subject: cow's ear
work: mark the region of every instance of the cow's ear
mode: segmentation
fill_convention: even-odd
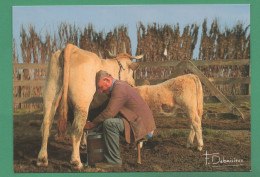
[[[129,68],[133,70],[134,72],[139,66],[139,64],[137,63],[132,62],[129,66]]]

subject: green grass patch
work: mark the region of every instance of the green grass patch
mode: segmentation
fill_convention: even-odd
[[[203,136],[205,139],[212,140],[217,138],[220,139],[224,140],[226,142],[230,142],[228,143],[234,144],[238,143],[238,140],[234,137],[222,131],[218,130],[207,129],[203,129]]]
[[[189,130],[185,130],[175,129],[167,132],[163,132],[159,134],[160,139],[161,138],[165,138],[174,137],[176,138],[181,137],[187,137],[189,132]]]
[[[242,104],[250,106],[251,104],[251,102],[242,102],[239,104]]]
[[[224,103],[218,102],[216,103],[204,103],[204,106],[219,106],[223,104]]]
[[[26,114],[42,114],[43,112],[43,110],[41,109],[32,109],[34,110],[26,109],[18,109],[13,112],[13,113],[21,115]]]

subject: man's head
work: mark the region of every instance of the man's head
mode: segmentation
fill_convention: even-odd
[[[108,73],[106,71],[100,70],[101,71],[97,72],[96,77],[96,86],[97,90],[101,93],[105,93],[107,95],[111,94],[110,93],[110,87],[112,86],[113,80],[114,78]]]

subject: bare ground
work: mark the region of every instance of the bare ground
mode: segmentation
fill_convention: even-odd
[[[164,171],[251,171],[251,166],[250,105],[239,105],[247,117],[245,120],[237,119],[233,117],[221,118],[212,118],[208,117],[203,119],[202,123],[203,127],[204,149],[200,152],[196,150],[196,139],[193,146],[190,150],[185,147],[188,134],[188,120],[181,118],[163,118],[157,117],[156,120],[157,129],[154,136],[146,142],[142,150],[142,164],[137,164],[137,154],[134,144],[126,144],[122,139],[121,144],[121,156],[123,160],[122,168],[102,169],[97,169],[89,166],[85,168],[80,172],[126,172],[143,171],[147,172]],[[36,173],[49,172],[78,172],[72,169],[69,163],[72,149],[69,136],[63,141],[56,141],[54,137],[56,133],[56,124],[54,123],[49,140],[48,149],[49,164],[48,167],[36,167],[36,160],[41,144],[40,128],[42,117],[42,113],[32,113],[30,114],[18,114],[14,115],[14,138],[13,142],[14,152],[14,172],[20,173],[24,173],[32,172]],[[214,106],[205,107],[207,113],[222,112],[223,108],[216,109]],[[81,160],[86,163],[87,154],[85,150],[81,150]]]

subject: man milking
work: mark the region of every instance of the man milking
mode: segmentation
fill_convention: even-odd
[[[105,94],[109,96],[109,101],[106,107],[98,116],[94,118],[92,122],[87,122],[84,129],[88,130],[94,128],[103,123],[103,133],[105,144],[106,149],[104,155],[106,161],[103,163],[97,163],[96,167],[102,168],[117,167],[122,167],[122,160],[120,156],[119,143],[120,135],[124,136],[127,143],[137,142],[138,141],[152,132],[156,129],[154,119],[151,110],[145,102],[137,91],[127,83],[123,81],[114,79],[110,74],[102,70],[97,73],[96,78],[96,86],[98,91]]]

